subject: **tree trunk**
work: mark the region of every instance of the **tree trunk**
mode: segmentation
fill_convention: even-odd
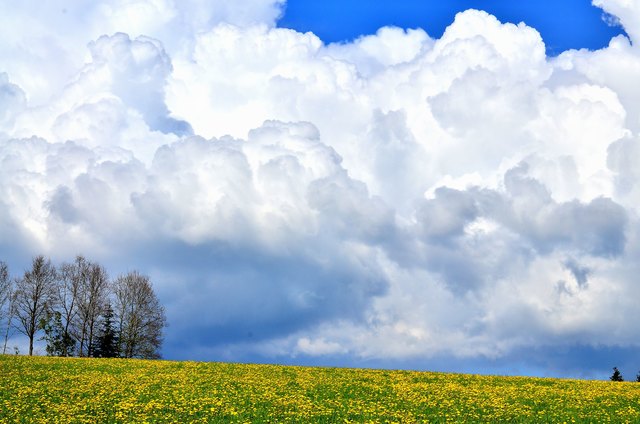
[[[6,354],[6,350],[8,341],[10,328],[11,328],[12,315],[10,312],[8,319],[6,328],[4,336],[4,341],[2,355]]]
[[[33,343],[35,335],[36,329],[36,325],[32,315],[31,324],[31,328],[29,332],[29,356],[33,356]]]

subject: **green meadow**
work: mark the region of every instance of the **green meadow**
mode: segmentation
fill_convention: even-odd
[[[282,366],[111,359],[89,359],[13,356],[0,356],[0,423],[241,423],[308,422],[320,423],[505,422],[599,423],[614,422],[640,422],[640,383],[486,376],[424,372]]]

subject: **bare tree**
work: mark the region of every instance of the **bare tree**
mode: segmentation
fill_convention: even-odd
[[[11,281],[9,275],[8,268],[7,264],[0,260],[0,318],[4,318],[8,313],[8,305],[10,297],[11,289]]]
[[[114,290],[117,321],[118,341],[120,355],[129,358],[160,358],[159,352],[163,339],[162,331],[166,324],[164,309],[159,302],[148,277],[134,271],[125,275],[118,277],[114,284]]]
[[[54,291],[57,275],[55,267],[51,264],[50,260],[41,255],[33,258],[31,269],[25,272],[23,277],[16,281],[16,289],[14,301],[14,313],[17,320],[16,329],[27,336],[29,339],[29,356],[33,355],[33,346],[34,338],[40,327],[40,322],[45,316],[47,309],[51,304],[54,299]]]
[[[72,339],[75,341],[81,340],[81,331],[78,331],[73,325],[78,322],[78,316],[84,288],[88,285],[87,283],[90,273],[91,265],[83,256],[77,255],[73,263],[64,263],[60,266],[58,283],[56,293],[56,303],[61,315],[63,330],[63,337]],[[71,351],[65,351],[62,356],[68,356],[74,353]]]
[[[6,354],[7,346],[8,341],[13,332],[14,327],[12,325],[12,321],[15,315],[15,306],[16,292],[14,286],[15,281],[11,279],[11,290],[9,296],[8,304],[7,309],[7,316],[5,320],[4,329],[4,340],[3,345],[2,354]]]
[[[105,268],[98,264],[94,263],[90,263],[86,273],[81,281],[81,286],[79,294],[79,298],[77,320],[77,327],[79,331],[79,356],[94,356],[95,340],[98,332],[99,322],[107,304],[110,286],[108,276]]]
[[[8,267],[6,263],[0,261],[0,322],[3,326],[4,332],[4,340],[2,354],[6,354],[6,348],[11,326],[11,321],[13,314],[13,308],[14,304],[13,300],[14,296],[14,292],[13,281],[10,277]]]

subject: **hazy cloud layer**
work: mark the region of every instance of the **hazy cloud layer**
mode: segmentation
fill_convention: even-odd
[[[593,3],[620,19],[631,39],[616,37],[606,49],[570,51],[549,59],[539,33],[525,25],[504,24],[485,12],[470,10],[459,14],[439,40],[424,31],[385,28],[347,44],[327,45],[313,35],[275,27],[284,2],[276,0],[215,1],[112,1],[93,6],[78,2],[0,6],[0,152],[0,257],[21,265],[18,255],[46,254],[64,260],[79,252],[122,271],[136,267],[151,275],[169,315],[165,356],[202,359],[267,358],[326,358],[330,361],[409,364],[451,356],[461,361],[520,360],[530,350],[535,367],[561,367],[545,351],[616,349],[626,352],[638,348],[637,270],[640,191],[640,49],[640,8],[619,0],[597,0]]]

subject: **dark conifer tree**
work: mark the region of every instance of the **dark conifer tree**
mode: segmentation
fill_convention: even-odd
[[[613,368],[614,371],[611,377],[610,378],[611,381],[621,382],[624,381],[624,380],[621,373],[620,372],[616,367]]]
[[[118,350],[118,341],[116,332],[113,326],[113,322],[114,314],[110,304],[108,304],[105,310],[102,323],[99,334],[96,340],[95,357],[111,358],[120,356]]]

